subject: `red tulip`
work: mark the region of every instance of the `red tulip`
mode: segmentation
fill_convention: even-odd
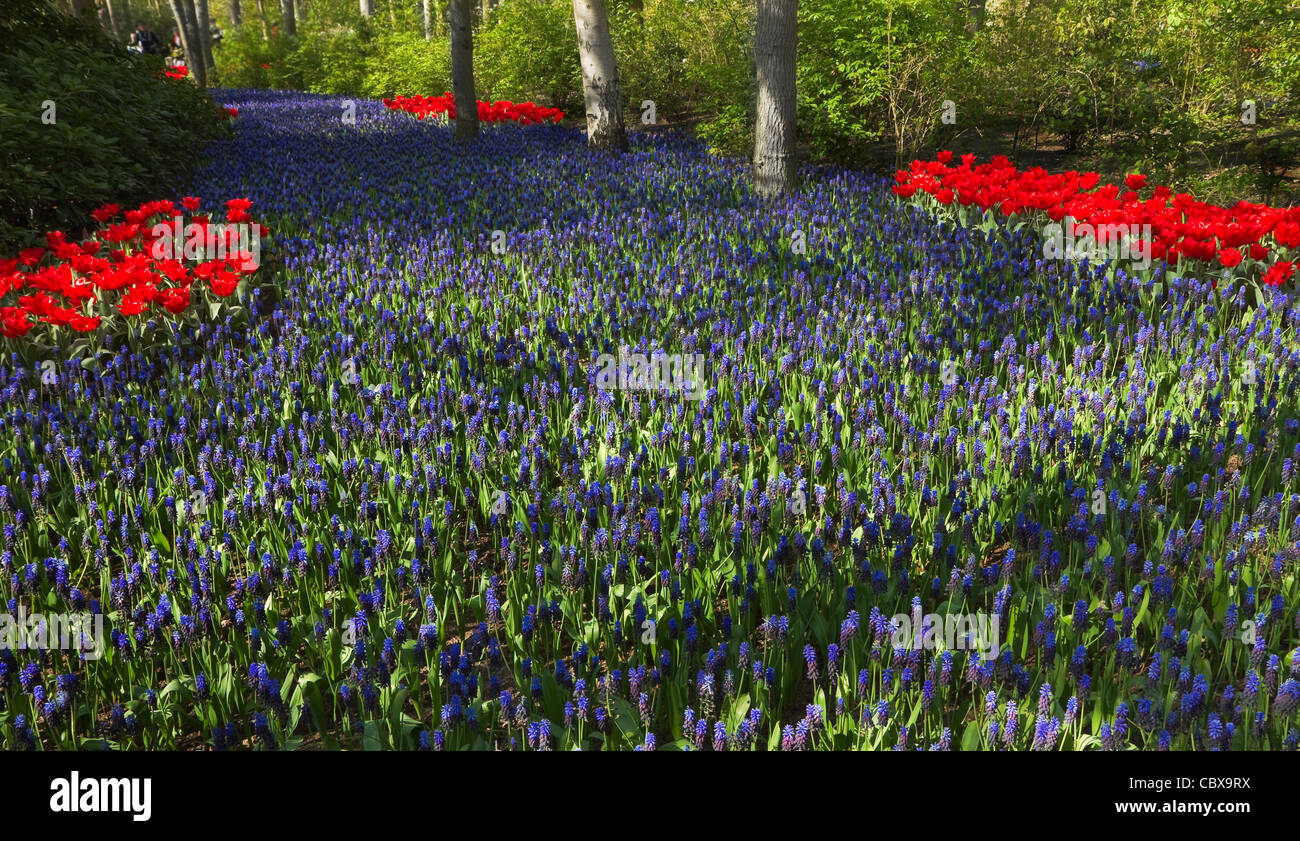
[[[1271,266],[1265,274],[1262,281],[1267,285],[1278,287],[1282,285],[1291,277],[1294,272],[1294,266],[1292,262],[1284,261],[1279,261]]]
[[[1243,259],[1242,254],[1235,248],[1226,248],[1218,251],[1217,256],[1219,263],[1226,268],[1231,268],[1237,266]]]

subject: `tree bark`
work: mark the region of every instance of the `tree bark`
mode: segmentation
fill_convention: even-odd
[[[422,0],[423,28],[424,39],[429,42],[432,38],[432,21],[430,0]]]
[[[965,26],[965,30],[968,36],[973,35],[983,28],[986,15],[986,0],[967,0],[967,21]]]
[[[757,0],[757,14],[754,46],[757,89],[754,170],[755,190],[761,197],[771,197],[792,191],[796,183],[796,162],[795,149],[797,0]]]
[[[70,7],[73,15],[82,18],[88,18],[93,20],[97,18],[95,6],[93,0],[70,0]]]
[[[623,120],[622,99],[605,0],[574,0],[574,12],[583,85],[589,149],[626,151],[629,147]]]
[[[208,81],[207,70],[208,66],[203,54],[204,33],[198,19],[198,12],[196,6],[197,0],[182,0],[183,11],[185,12],[190,30],[188,43],[182,39],[185,52],[187,65],[198,82],[200,87],[206,89]]]
[[[265,9],[264,0],[256,0],[257,5],[258,15],[262,25],[264,36],[264,40],[270,40],[271,29]]]
[[[293,0],[281,0],[282,23],[281,27],[283,35],[291,37],[296,35],[296,25],[295,12],[293,4]]]
[[[122,36],[122,28],[125,24],[125,20],[122,16],[122,11],[119,5],[112,0],[105,0],[104,5],[104,15],[107,20],[109,31],[115,40],[121,40]]]
[[[456,119],[456,138],[461,139],[470,139],[478,135],[477,102],[474,83],[473,64],[472,14],[469,0],[450,0],[448,7],[448,23],[451,45],[451,70]]]
[[[211,35],[209,23],[209,13],[208,0],[194,0],[195,5],[197,34],[201,45],[201,56],[205,64],[205,71],[216,67],[212,51]]]
[[[360,12],[363,17],[368,18],[372,17],[374,13],[374,9],[373,0],[360,0]]]
[[[169,0],[169,4],[176,22],[182,42],[188,68],[197,85],[202,89],[206,87],[206,69],[202,60],[195,60],[201,50],[194,32],[193,10],[192,6],[193,0]]]
[[[229,5],[231,24],[232,29],[239,29],[242,25],[242,13],[240,0],[230,0]]]

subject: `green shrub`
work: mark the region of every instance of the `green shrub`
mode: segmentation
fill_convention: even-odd
[[[44,231],[63,228],[70,234],[81,231],[94,208],[109,201],[128,203],[157,198],[172,189],[197,159],[206,143],[222,130],[222,111],[190,82],[164,79],[161,58],[134,55],[112,42],[96,25],[71,18],[43,0],[28,0],[0,19],[0,186],[0,254],[37,241]]]
[[[480,99],[491,100],[531,101],[559,108],[570,114],[581,116],[583,97],[573,7],[569,0],[508,0],[490,14],[488,21],[475,35],[475,70]],[[441,54],[449,53],[444,44]]]
[[[396,31],[385,29],[379,30],[370,50],[364,54],[364,75],[359,94],[370,97],[380,98],[414,94],[440,94],[450,88],[450,51],[446,39],[440,37],[426,42],[420,29],[413,27]],[[345,38],[337,42],[345,46],[350,42]],[[484,98],[481,90],[477,98]]]
[[[751,109],[740,105],[726,106],[710,119],[703,121],[696,126],[696,133],[709,144],[710,151],[715,155],[748,159],[752,157],[754,138],[754,123]]]

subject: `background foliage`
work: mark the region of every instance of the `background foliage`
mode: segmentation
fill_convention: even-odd
[[[97,27],[62,14],[48,4],[26,0],[8,7],[0,17],[0,210],[0,252],[8,253],[31,242],[41,232],[87,222],[90,210],[111,200],[129,203],[157,197],[161,187],[188,171],[206,143],[221,129],[223,111],[192,85],[163,79],[161,58],[134,56],[110,41]],[[53,123],[43,122],[47,102],[53,102]]]
[[[1145,0],[1138,2],[989,0],[982,15],[955,0],[800,0],[797,111],[801,150],[815,160],[888,170],[941,148],[981,155],[1008,154],[1021,165],[1097,170],[1111,180],[1135,169],[1221,204],[1244,199],[1280,204],[1297,201],[1300,152],[1300,4],[1292,0]],[[194,116],[208,105],[189,85],[164,83],[88,25],[55,16],[40,0],[23,0],[23,12],[0,19],[0,113],[7,121],[0,143],[0,240],[15,242],[20,230],[60,224],[104,200],[140,197],[185,168],[214,126]],[[297,36],[281,35],[279,2],[243,2],[243,25],[234,27],[226,0],[212,0],[226,38],[216,46],[216,78],[221,87],[264,87],[372,97],[441,93],[450,87],[444,0],[431,0],[432,33],[424,39],[421,3],[375,0],[375,15],[363,19],[356,0],[298,0]],[[748,157],[753,143],[753,0],[610,0],[612,26],[629,125],[641,127],[644,102],[654,101],[657,123],[687,124],[719,154]],[[531,101],[563,109],[580,122],[582,97],[571,0],[491,0],[475,7],[475,71],[479,98]],[[144,19],[165,40],[171,28],[159,1],[133,3],[130,23]],[[56,128],[41,125],[39,105],[55,98],[61,118]],[[1255,102],[1255,123],[1242,124],[1243,102]],[[940,119],[946,102],[956,114],[952,123]]]
[[[1300,131],[1296,102],[1300,79],[1300,4],[1279,0],[1193,3],[1183,0],[1044,2],[1040,0],[991,0],[981,16],[954,0],[800,0],[798,58],[799,128],[804,150],[813,159],[886,168],[939,148],[1016,156],[1025,164],[1100,169],[1106,176],[1139,168],[1217,201],[1294,199]],[[745,157],[752,151],[753,4],[744,0],[611,0],[612,26],[630,124],[639,124],[644,100],[653,100],[659,122],[688,123],[720,153]],[[442,3],[434,3],[435,33],[425,42],[419,4],[377,2],[375,16],[365,21],[353,0],[305,0],[307,17],[294,41],[262,35],[275,26],[277,9],[266,3],[268,19],[250,22],[223,46],[222,80],[233,86],[269,86],[374,96],[442,92],[450,86]],[[504,0],[476,14],[476,73],[480,99],[530,100],[565,109],[576,117],[582,106],[571,0]],[[1245,100],[1257,103],[1253,126],[1240,121]],[[956,122],[940,121],[944,101],[955,106]]]

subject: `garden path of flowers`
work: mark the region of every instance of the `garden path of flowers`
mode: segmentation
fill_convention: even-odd
[[[1300,697],[1300,531],[1297,307],[1280,289],[1256,310],[1203,282],[1046,260],[1034,230],[943,225],[894,194],[897,179],[809,168],[800,194],[767,207],[752,197],[745,168],[678,134],[640,133],[625,157],[588,154],[578,131],[557,125],[485,126],[480,139],[458,147],[448,129],[369,101],[345,124],[338,98],[228,90],[237,126],[189,186],[208,203],[246,198],[273,238],[244,315],[184,329],[163,347],[123,349],[98,366],[64,363],[54,384],[15,355],[0,361],[1,593],[12,611],[104,611],[107,650],[96,660],[65,652],[0,651],[0,739],[6,747],[263,747],[605,749],[1188,749],[1297,747]],[[707,377],[699,394],[597,388],[599,354],[702,355]],[[985,658],[965,637],[922,628],[930,614],[995,617],[1000,652]],[[899,648],[890,617],[909,617],[918,645]]]

